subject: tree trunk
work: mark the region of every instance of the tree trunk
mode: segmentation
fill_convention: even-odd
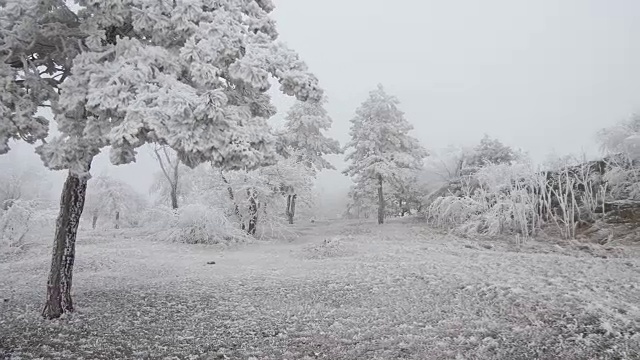
[[[378,179],[379,183],[378,188],[378,198],[379,202],[378,215],[378,224],[384,224],[385,206],[383,194],[383,180],[382,175],[378,175]]]
[[[98,218],[98,214],[94,213],[92,217],[92,229],[94,229],[95,231],[96,227]]]
[[[296,206],[296,202],[297,196],[295,193],[292,198],[291,211],[291,216],[290,223],[293,224],[294,216],[295,216]]]
[[[171,197],[172,207],[174,210],[178,209],[178,197],[179,175],[179,166],[180,162],[178,158],[176,158],[176,159],[173,171],[173,179],[171,191]]]
[[[170,196],[171,198],[171,205],[173,210],[179,209],[178,208],[178,202],[177,191],[177,187],[172,185],[171,190]]]
[[[294,224],[295,208],[295,203],[297,195],[293,194],[295,195],[288,195],[287,202],[287,215],[289,223],[290,224]]]
[[[249,222],[247,232],[251,235],[255,235],[257,226],[258,218],[258,207],[257,203],[255,199],[255,191],[251,192],[247,190],[249,197]]]
[[[119,221],[120,217],[120,212],[118,211],[116,211],[115,218],[115,229],[119,229],[120,227]]]
[[[289,224],[293,224],[292,218],[290,212],[291,207],[291,203],[292,195],[287,195],[287,200],[286,211],[285,213],[289,221]]]
[[[71,297],[72,275],[75,253],[75,243],[79,222],[84,206],[87,182],[87,178],[76,175],[69,172],[62,191],[59,214],[57,219],[53,252],[50,272],[47,285],[47,299],[42,314],[47,319],[59,318],[63,313],[73,311],[73,305]]]

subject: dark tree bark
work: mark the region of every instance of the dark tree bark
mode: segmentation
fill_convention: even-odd
[[[292,225],[293,224],[294,216],[295,216],[296,206],[296,202],[297,196],[295,193],[292,198],[291,209],[291,217],[290,221]]]
[[[171,205],[173,210],[179,209],[178,208],[178,201],[177,190],[174,186],[173,188],[172,186],[170,195],[171,199]]]
[[[255,235],[257,229],[258,215],[258,205],[255,199],[255,191],[246,190],[249,196],[249,222],[247,230],[248,234]]]
[[[180,162],[178,158],[177,159],[176,157],[175,162],[173,169],[173,181],[171,184],[171,195],[172,209],[176,210],[177,208],[178,210],[178,195],[179,173],[179,166]],[[168,157],[167,155],[167,159],[169,159]]]
[[[295,208],[295,206],[297,195],[293,194],[294,195],[288,195],[287,200],[287,209],[286,214],[288,218],[289,224],[294,224]]]
[[[60,204],[60,211],[57,219],[51,267],[47,285],[47,298],[42,314],[47,319],[59,318],[63,313],[73,311],[73,305],[71,297],[72,275],[75,256],[75,246],[77,231],[84,204],[88,179],[69,172],[63,188]]]
[[[120,225],[119,223],[120,217],[120,212],[118,211],[116,211],[115,218],[115,229],[119,229]]]
[[[384,222],[385,208],[385,204],[383,194],[383,180],[382,175],[378,175],[378,198],[379,202],[378,213],[378,224],[383,224]]]

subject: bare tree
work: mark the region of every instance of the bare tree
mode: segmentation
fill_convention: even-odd
[[[180,160],[176,156],[172,155],[170,150],[165,146],[154,145],[154,155],[160,166],[163,175],[169,186],[169,192],[172,209],[178,209],[178,195],[179,173]]]

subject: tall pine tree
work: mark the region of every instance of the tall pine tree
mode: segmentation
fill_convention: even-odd
[[[395,186],[403,180],[406,170],[419,169],[422,165],[422,160],[427,154],[426,150],[420,145],[418,140],[408,134],[414,128],[406,120],[402,111],[398,109],[399,100],[385,92],[381,84],[376,89],[370,92],[369,97],[356,111],[356,116],[351,120],[352,124],[350,131],[351,139],[347,146],[348,151],[345,159],[350,163],[343,173],[351,177],[356,183],[374,180],[377,185],[378,209],[378,224],[384,223],[385,207],[384,184]]]
[[[310,170],[314,176],[319,171],[326,169],[335,169],[335,167],[322,156],[326,155],[343,153],[337,140],[331,139],[322,133],[331,128],[332,120],[323,105],[327,102],[325,98],[320,102],[297,101],[286,115],[285,129],[281,135],[281,141],[284,147],[283,151],[286,156],[295,156],[297,161]],[[298,195],[294,187],[289,186],[282,189],[287,198],[286,213],[290,224],[293,224],[295,213],[296,200]]]

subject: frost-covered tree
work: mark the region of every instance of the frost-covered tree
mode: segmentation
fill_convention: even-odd
[[[178,208],[178,200],[180,193],[180,181],[181,163],[175,152],[166,146],[154,146],[154,156],[158,163],[161,169],[160,176],[157,176],[155,181],[152,187],[152,191],[159,193],[161,198],[165,199],[168,198],[174,210]]]
[[[320,102],[311,102],[297,101],[288,112],[285,119],[285,128],[281,135],[282,151],[286,157],[295,156],[295,162],[308,168],[314,176],[319,171],[326,169],[336,169],[333,165],[323,157],[326,155],[343,153],[338,141],[326,136],[323,132],[329,130],[332,124],[332,120],[324,107],[326,99]],[[297,190],[294,186],[282,189],[287,198],[286,213],[290,224],[293,224],[295,213],[296,201],[298,197]]]
[[[609,193],[613,199],[619,199],[640,200],[640,115],[634,115],[630,119],[619,122],[612,126],[600,130],[597,135],[603,153],[607,164],[607,170],[605,175],[605,179],[609,187]]]
[[[434,151],[425,161],[424,167],[427,174],[424,174],[432,181],[438,181],[442,183],[447,183],[457,179],[466,172],[470,158],[474,156],[475,150],[470,147],[462,147],[450,145],[446,148]]]
[[[143,197],[134,190],[131,186],[124,182],[105,175],[100,175],[89,180],[85,208],[92,217],[92,228],[95,229],[100,216],[107,216],[113,218],[113,225],[116,229],[120,228],[122,216],[130,216],[144,208],[145,201]]]
[[[290,158],[281,158],[275,164],[244,173],[238,172],[234,175],[228,174],[235,178],[234,190],[239,195],[240,201],[249,205],[244,207],[247,210],[242,217],[245,221],[248,234],[255,235],[261,213],[272,219],[275,219],[274,212],[280,214],[276,209],[282,209],[281,204],[286,204],[286,215],[289,223],[293,223],[296,206],[296,199],[300,199],[303,206],[310,206],[312,201],[312,192],[314,175],[311,169],[298,160],[299,157],[295,151]],[[280,199],[285,195],[286,203]],[[296,192],[292,194],[294,188]]]
[[[297,101],[289,110],[285,118],[285,129],[282,134],[283,141],[285,145],[298,152],[299,159],[308,167],[318,171],[325,169],[335,169],[335,167],[323,157],[326,155],[343,153],[338,141],[328,137],[323,133],[331,128],[332,120],[325,109],[326,100],[319,102],[311,102]]]
[[[598,132],[597,136],[601,146],[601,150],[607,155],[621,154],[625,154],[634,159],[640,158],[640,115],[633,115],[630,119],[619,122],[612,126],[603,129]]]
[[[275,164],[252,170],[235,170],[223,171],[218,168],[209,166],[199,167],[193,171],[186,173],[183,182],[186,188],[185,195],[186,203],[195,203],[210,206],[215,203],[223,204],[227,218],[233,219],[240,229],[251,235],[255,235],[260,224],[267,225],[271,227],[280,225],[283,221],[283,215],[281,211],[285,203],[283,195],[285,189],[296,188],[301,199],[302,206],[310,208],[313,198],[313,176],[310,169],[297,161],[297,155],[282,159],[278,154],[278,160]]]
[[[354,183],[349,190],[347,207],[345,215],[348,218],[355,218],[359,219],[363,218],[367,219],[370,217],[377,211],[378,203],[377,193],[378,185],[375,179],[367,178],[360,179],[354,179]]]
[[[414,127],[404,118],[404,114],[398,107],[399,101],[396,97],[388,95],[384,90],[381,84],[376,89],[370,92],[369,97],[356,111],[356,116],[351,120],[352,124],[350,131],[351,139],[347,146],[348,150],[346,160],[350,162],[344,173],[352,178],[356,183],[369,181],[373,179],[377,182],[378,202],[378,223],[383,224],[385,213],[385,201],[383,187],[384,183],[392,185],[402,181],[401,175],[404,169],[417,169],[421,168],[423,160],[427,153],[417,140],[408,134]]]
[[[393,181],[389,182],[385,189],[383,196],[385,205],[385,216],[403,216],[414,210],[420,211],[422,206],[422,199],[426,192],[425,188],[418,178],[420,171],[419,169],[399,169]],[[350,218],[369,218],[378,207],[379,203],[379,199],[377,193],[379,186],[377,179],[369,178],[364,178],[360,179],[354,179],[354,184],[349,191],[346,216]]]
[[[76,0],[78,11],[71,11],[65,0],[4,0],[0,5],[0,154],[9,151],[9,139],[20,139],[34,144],[49,135],[49,121],[36,114],[41,106],[50,106],[59,132],[58,136],[38,146],[37,151],[48,168],[70,170],[63,189],[47,291],[47,301],[42,314],[47,318],[54,318],[74,309],[70,294],[77,228],[82,211],[92,159],[104,148],[110,146],[110,158],[113,165],[135,162],[137,148],[149,142],[169,146],[177,152],[181,161],[190,166],[207,161],[226,169],[251,169],[274,160],[273,141],[265,120],[275,112],[267,93],[270,76],[279,81],[281,91],[302,100],[318,101],[323,97],[316,80],[295,52],[277,42],[275,23],[269,16],[274,7],[270,0],[186,0],[169,1],[145,0]]]
[[[14,159],[13,161],[0,161],[0,211],[8,209],[17,199],[28,200],[42,199],[48,196],[46,189],[47,182],[46,181],[47,177],[39,167],[25,165]]]
[[[420,211],[422,207],[422,199],[428,192],[426,184],[420,181],[419,177],[422,172],[422,167],[417,169],[404,169],[398,172],[398,181],[396,181],[392,189],[392,194],[394,199],[394,203],[397,204],[397,209],[395,213],[401,216],[411,212],[413,209]]]
[[[472,154],[466,160],[465,166],[475,171],[479,168],[492,164],[494,165],[499,164],[512,164],[522,156],[520,154],[510,147],[503,144],[497,139],[493,139],[485,134],[478,145],[474,149]]]
[[[314,167],[309,166],[308,158],[301,154],[303,150],[293,150],[290,157],[277,162],[277,164],[259,170],[268,178],[271,183],[277,184],[276,191],[286,196],[286,214],[289,224],[293,224],[296,211],[296,202],[301,201],[304,206],[309,207],[313,201],[313,188],[316,172]]]

